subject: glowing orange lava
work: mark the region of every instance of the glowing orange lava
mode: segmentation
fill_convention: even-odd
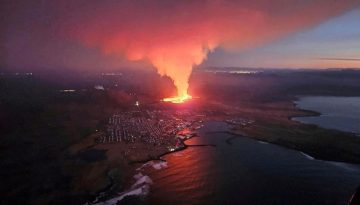
[[[245,0],[229,1],[224,0],[210,1],[174,1],[166,5],[163,0],[143,1],[107,1],[99,7],[98,3],[88,5],[84,8],[78,9],[70,9],[77,13],[69,13],[69,8],[77,8],[83,0],[72,0],[76,4],[68,3],[56,3],[53,7],[61,7],[60,11],[64,12],[64,16],[55,22],[61,23],[57,30],[62,31],[72,39],[80,40],[84,45],[100,49],[103,53],[116,56],[125,55],[128,60],[133,61],[145,60],[153,66],[161,76],[169,76],[177,90],[176,97],[162,99],[166,102],[181,103],[193,98],[188,93],[189,81],[193,68],[203,63],[210,52],[217,48],[238,51],[260,46],[289,34],[312,27],[322,22],[358,6],[360,0],[348,0],[336,1],[322,0],[310,1],[288,0],[290,3],[283,9],[284,0],[275,0],[271,1],[257,0],[249,1]],[[296,61],[293,66],[299,67]]]
[[[167,98],[164,98],[163,100],[164,102],[179,103],[183,103],[193,98],[191,97],[193,96],[187,95],[189,94],[184,94],[184,95]]]

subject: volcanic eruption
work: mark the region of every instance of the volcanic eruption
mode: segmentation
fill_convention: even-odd
[[[89,47],[99,48],[105,54],[117,56],[123,56],[132,61],[143,60],[150,63],[161,76],[165,75],[171,78],[177,90],[177,95],[163,100],[179,103],[191,98],[188,89],[189,85],[188,81],[194,66],[201,64],[206,58],[208,53],[216,48],[227,49],[242,49],[254,47],[276,39],[290,33],[308,28],[359,5],[358,0],[329,1],[325,0],[275,0],[271,1],[259,0],[250,1],[246,0],[233,1],[229,0],[169,1],[158,0],[148,1],[144,0],[134,1],[130,0],[116,1],[89,1],[78,0],[74,1],[58,1],[54,5],[59,33],[64,34],[68,38],[78,41]]]

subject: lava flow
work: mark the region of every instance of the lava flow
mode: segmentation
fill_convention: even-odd
[[[192,99],[192,96],[191,96],[187,94],[179,96],[177,96],[168,98],[164,98],[163,100],[164,102],[179,103],[183,103],[187,101]]]
[[[192,98],[188,93],[189,81],[193,68],[202,64],[210,52],[217,48],[225,50],[241,50],[259,46],[300,30],[304,30],[354,8],[358,6],[360,0],[345,0],[339,1],[319,0],[310,1],[290,0],[283,10],[284,0],[275,0],[271,1],[257,0],[250,1],[244,0],[230,1],[226,0],[208,1],[165,1],[161,0],[145,1],[103,1],[88,3],[84,6],[79,6],[84,4],[84,0],[74,0],[72,1],[59,1],[50,8],[57,8],[58,12],[53,18],[59,17],[55,24],[62,36],[79,41],[86,46],[97,48],[107,55],[118,56],[124,56],[131,61],[145,61],[153,66],[161,76],[168,76],[173,82],[178,94],[174,97],[162,99],[166,102],[182,103]],[[47,36],[53,36],[54,25],[48,27],[51,32]],[[37,24],[43,25],[43,21]]]

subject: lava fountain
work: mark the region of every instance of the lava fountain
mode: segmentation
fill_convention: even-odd
[[[177,39],[169,45],[168,44],[164,45],[160,43],[153,47],[151,52],[149,54],[145,55],[146,57],[156,69],[158,73],[162,76],[168,76],[173,82],[175,86],[177,91],[177,95],[172,97],[162,99],[165,102],[182,103],[193,98],[188,92],[189,84],[189,80],[194,66],[199,65],[206,59],[208,53],[214,49],[217,45],[214,41],[206,43],[200,41],[200,39],[189,39],[188,37],[184,37],[181,39]]]
[[[74,0],[72,1],[48,1],[57,3],[51,7],[57,11],[55,17],[56,21],[57,35],[63,36],[67,39],[79,41],[87,47],[91,47],[101,50],[103,54],[119,57],[125,57],[130,61],[145,61],[153,66],[161,76],[167,76],[171,78],[177,90],[177,95],[173,97],[162,99],[167,102],[181,103],[192,98],[188,93],[189,81],[193,67],[202,63],[206,58],[208,53],[216,48],[239,51],[244,49],[256,47],[275,40],[298,31],[304,30],[359,6],[359,0],[346,0],[338,1],[320,0],[308,1],[288,0],[284,10],[284,0],[275,0],[271,1],[257,0],[249,1],[245,0],[231,1],[222,0],[212,1],[165,1],[161,0],[145,1],[133,1],[129,0],[117,1],[92,1]],[[52,25],[50,31],[54,32]]]

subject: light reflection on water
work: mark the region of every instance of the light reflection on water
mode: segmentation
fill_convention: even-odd
[[[206,149],[215,149],[212,147],[191,147],[178,154],[172,154],[165,157],[164,159],[168,161],[168,168],[158,171],[152,170],[150,175],[154,182],[160,182],[159,184],[155,184],[152,188],[151,198],[156,200],[154,204],[202,204],[201,202],[206,200],[207,197],[215,192],[218,177],[213,159],[213,153]],[[197,143],[200,138],[195,138],[191,139],[192,143]],[[211,180],[214,183],[206,183]],[[162,197],[164,196],[171,196],[169,197]],[[172,201],[175,199],[176,197],[176,201]]]
[[[227,134],[221,133],[207,133],[218,130],[225,124],[217,122],[210,122],[205,125],[200,132],[201,137],[195,137],[186,143],[191,144],[205,144],[209,143],[216,144],[216,147],[191,147],[181,152],[168,155],[164,157],[168,162],[168,167],[161,170],[149,170],[149,174],[154,182],[148,201],[151,204],[165,205],[196,204],[244,204],[248,205],[255,204],[345,204],[353,191],[360,183],[360,168],[356,165],[351,165],[351,169],[327,162],[309,159],[299,152],[270,144],[263,144],[249,138],[238,138],[232,141],[232,146],[226,143]]]

